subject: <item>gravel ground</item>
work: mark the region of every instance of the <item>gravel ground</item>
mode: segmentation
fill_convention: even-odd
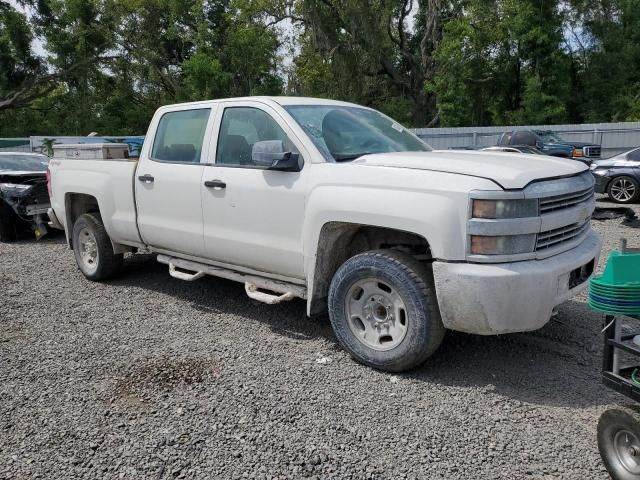
[[[210,277],[191,284],[170,278],[165,267],[148,254],[129,257],[123,277],[101,285],[83,279],[61,237],[35,241],[0,245],[0,479],[53,478],[384,478],[606,478],[596,447],[595,431],[599,413],[624,399],[600,385],[601,317],[587,308],[584,295],[561,306],[558,316],[538,332],[491,337],[449,333],[438,353],[417,371],[401,375],[384,374],[354,363],[336,344],[327,318],[307,319],[302,300],[270,307],[246,299],[242,285]],[[623,226],[618,219],[593,224],[606,237],[604,257],[623,234],[638,241],[640,231]]]

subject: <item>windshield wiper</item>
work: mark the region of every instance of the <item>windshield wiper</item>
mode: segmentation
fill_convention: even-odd
[[[336,162],[350,161],[366,155],[374,154],[376,152],[362,152],[362,153],[346,155],[334,155],[334,158]]]

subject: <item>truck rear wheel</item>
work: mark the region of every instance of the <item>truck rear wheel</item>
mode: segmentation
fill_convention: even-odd
[[[101,281],[111,278],[120,271],[123,261],[123,255],[114,253],[110,239],[98,215],[94,214],[82,214],[73,225],[72,239],[75,258],[79,268],[86,278],[93,281]]]
[[[409,255],[391,250],[378,250],[357,255],[348,260],[338,269],[331,282],[328,301],[330,319],[338,341],[357,361],[377,369],[393,372],[405,371],[423,363],[441,344],[445,331],[438,308],[431,273],[427,267]]]
[[[600,417],[597,428],[598,447],[605,467],[614,480],[640,480],[640,414],[633,408],[622,407],[606,410]]]

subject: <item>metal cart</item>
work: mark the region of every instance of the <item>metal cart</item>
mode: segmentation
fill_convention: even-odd
[[[602,381],[608,387],[624,395],[635,402],[640,402],[640,315],[607,313],[604,322],[604,342],[602,372]],[[597,429],[598,447],[605,467],[614,480],[640,480],[640,406],[636,404],[632,406],[618,407],[606,410],[600,417]],[[640,249],[627,249],[624,239],[621,243],[620,253],[633,254],[640,253]],[[640,281],[640,268],[637,273]]]

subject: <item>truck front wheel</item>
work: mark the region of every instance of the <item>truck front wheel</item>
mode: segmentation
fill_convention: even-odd
[[[393,372],[405,371],[421,364],[438,348],[443,339],[445,330],[440,317],[431,273],[427,267],[409,255],[391,250],[379,250],[356,255],[344,263],[335,274],[330,285],[328,304],[331,322],[338,341],[357,361],[377,369]]]
[[[86,278],[93,281],[101,281],[113,277],[121,268],[123,260],[123,255],[114,253],[112,244],[99,216],[95,214],[83,214],[74,223],[72,235],[72,240],[75,258],[79,268]]]

